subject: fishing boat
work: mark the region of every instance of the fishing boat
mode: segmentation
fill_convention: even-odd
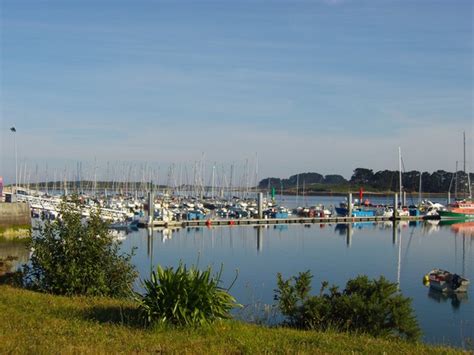
[[[456,274],[451,273],[445,270],[439,269],[434,269],[424,276],[424,281],[429,284],[430,289],[436,290],[436,291],[452,293],[453,292],[467,292],[468,287],[470,282],[468,279]]]
[[[439,210],[438,213],[442,219],[474,219],[474,201],[469,199],[469,200],[456,201],[456,202],[448,206],[446,210]]]
[[[348,203],[347,201],[343,201],[337,206],[335,208],[337,215],[341,216],[356,217],[374,217],[376,214],[376,210],[372,208],[368,207],[364,207],[362,206],[356,207],[358,203],[358,202],[357,198],[352,205],[351,211],[351,215],[349,216],[349,208]]]

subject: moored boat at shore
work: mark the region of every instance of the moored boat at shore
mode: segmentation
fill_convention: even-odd
[[[431,289],[442,292],[467,292],[468,287],[470,283],[468,279],[457,274],[454,274],[442,269],[433,269],[425,276],[425,280],[429,282],[429,285]]]
[[[474,201],[470,200],[463,200],[461,201],[457,201],[451,205],[449,205],[447,209],[438,211],[439,214],[442,219],[474,219]]]

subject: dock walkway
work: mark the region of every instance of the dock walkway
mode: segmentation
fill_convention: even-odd
[[[151,225],[148,223],[140,223],[139,227],[182,227],[215,226],[253,225],[269,225],[292,224],[312,224],[335,223],[375,222],[393,221],[395,217],[373,216],[371,217],[296,217],[280,219],[279,218],[261,219],[219,219],[193,220],[171,221],[167,222],[159,220],[154,220]],[[424,218],[420,216],[411,216],[409,217],[401,217],[395,218],[395,220],[414,221],[420,221]]]

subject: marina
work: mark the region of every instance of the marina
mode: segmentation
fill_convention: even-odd
[[[474,351],[474,242],[473,1],[375,1],[323,0],[209,1],[3,0],[0,28],[2,46],[0,85],[2,127],[0,137],[0,353],[170,353],[223,354],[458,353]]]
[[[256,198],[235,198],[230,199],[205,197],[201,199],[190,196],[180,196],[160,195],[156,196],[151,192],[147,192],[146,197],[115,195],[82,195],[75,197],[80,201],[83,217],[87,218],[92,213],[99,213],[103,219],[118,227],[124,227],[128,223],[138,227],[166,227],[256,225],[338,223],[359,222],[379,222],[395,220],[416,221],[441,218],[438,212],[447,211],[443,204],[424,201],[418,206],[412,205],[407,207],[398,202],[398,195],[388,196],[384,200],[393,199],[393,205],[379,203],[375,205],[367,202],[363,204],[357,199],[353,202],[351,193],[338,204],[334,199],[328,207],[318,201],[308,206],[308,200],[304,201],[305,205],[292,208],[283,205],[284,201],[277,202],[274,196],[268,197],[261,193],[255,193]],[[31,190],[19,189],[16,194],[6,193],[6,200],[28,203],[33,218],[54,219],[58,217],[61,204],[69,200],[72,196],[40,194]],[[399,206],[396,210],[392,206]]]

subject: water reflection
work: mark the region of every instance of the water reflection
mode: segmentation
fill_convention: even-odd
[[[451,226],[451,230],[456,234],[454,235],[461,234],[466,237],[474,237],[474,221],[469,221],[465,222],[459,222],[453,223]]]
[[[22,241],[14,240],[8,240],[0,240],[0,277],[12,272],[16,270],[22,265],[27,263],[29,259],[29,251],[26,244]]]
[[[469,302],[468,293],[445,293],[438,291],[434,290],[430,288],[428,293],[428,297],[438,303],[444,303],[448,301],[450,301],[451,307],[452,305],[453,310],[458,311],[462,303],[467,303]]]

